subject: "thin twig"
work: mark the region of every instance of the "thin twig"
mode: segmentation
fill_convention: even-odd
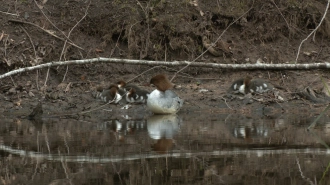
[[[49,66],[46,74],[46,77],[43,87],[46,87],[49,76],[50,68],[52,66]]]
[[[143,72],[131,79],[126,82],[128,83],[132,81],[138,77],[141,76],[147,72],[152,70],[156,68],[162,67],[164,66],[155,66]]]
[[[109,102],[105,104],[90,110],[81,112],[77,114],[83,114],[88,113],[93,111],[98,110],[101,108],[114,102],[116,100],[111,100],[113,101],[109,101]]]
[[[38,65],[37,61],[38,63],[38,59],[37,54],[35,48],[35,47],[31,38],[27,31],[20,25],[20,28],[25,32],[29,39],[32,46],[34,53],[36,65],[37,63]],[[38,75],[39,77],[38,73],[38,69],[37,71],[36,78],[36,84],[37,90],[39,90],[38,79]]]
[[[278,7],[274,0],[272,0],[273,3],[282,17],[286,23],[288,27],[288,28],[290,32],[290,26],[282,13]]]
[[[105,106],[114,102],[115,100],[116,102],[116,97],[114,97],[112,101],[110,101],[107,103],[96,108],[86,111],[78,113],[79,114],[83,114],[91,112],[99,109]],[[118,101],[120,101],[127,93],[128,92],[125,92]]]
[[[322,18],[321,19],[321,20],[315,29],[304,39],[303,39],[298,48],[297,56],[296,57],[295,63],[296,65],[299,56],[302,44],[315,32],[317,31],[317,30],[321,25],[325,18],[329,7],[330,1],[330,0],[328,0],[328,2],[324,13]]]
[[[228,108],[233,110],[233,108],[229,106],[225,98],[223,97],[221,97],[222,101],[223,99]]]
[[[113,100],[110,101],[105,104],[90,110],[86,111],[85,111],[78,113],[69,114],[69,115],[82,114],[88,113],[93,111],[98,110],[103,107],[112,103],[116,101],[116,97],[114,97]],[[127,93],[128,92],[124,93],[118,101],[120,101]]]
[[[58,30],[66,39],[73,43],[74,42],[70,40],[68,36],[65,35],[63,31],[58,28],[46,15],[42,10],[36,1],[37,0],[34,0],[35,3],[37,7],[44,16],[52,26]]]
[[[18,16],[20,15],[16,14],[6,12],[0,11],[0,13],[1,13],[14,16]]]
[[[70,36],[72,32],[81,21],[87,16],[89,7],[91,3],[91,1],[90,1],[87,7],[84,15],[73,27],[69,32],[67,38],[69,39]],[[68,40],[65,40],[62,51],[60,57],[60,61],[62,57],[66,46],[66,44]],[[67,66],[65,74],[63,77],[62,83],[63,81],[64,83],[66,76],[66,75],[68,71],[68,66]]]
[[[40,90],[38,82],[39,80],[38,81],[39,75],[39,71],[37,69],[36,76],[36,87],[38,91]]]
[[[7,51],[6,53],[7,48],[7,44],[9,36],[10,35],[7,35],[4,46],[5,46],[4,50],[5,58],[7,57]],[[9,54],[9,53],[8,52],[8,54]]]
[[[149,71],[153,70],[153,69],[161,67],[162,69],[164,67],[172,70],[177,71],[172,68],[167,67],[163,66],[155,66],[151,68],[145,71],[144,71],[138,75],[131,79],[127,81],[127,83],[131,82],[135,79]],[[183,73],[181,73],[186,75],[188,76],[181,75],[187,78],[190,78],[197,79],[193,77],[189,77],[190,75]]]
[[[17,86],[12,77],[10,76],[12,82],[14,86],[14,87],[18,87]]]
[[[211,47],[209,47],[201,54],[192,61],[193,62],[194,62],[201,57],[207,52],[208,52],[209,49],[214,46],[214,43],[217,43],[221,38],[224,34],[229,28],[230,27],[244,16],[251,10],[252,10],[254,4],[254,0],[253,3],[250,9],[248,10],[239,17],[236,19],[226,27],[216,40],[209,46]],[[174,75],[171,79],[170,81],[173,81],[177,74],[185,69],[191,65],[189,64],[187,65],[174,74]]]
[[[31,38],[27,31],[24,29],[25,28],[20,25],[20,28],[25,32],[29,39],[32,46],[34,52],[35,60],[37,60],[37,56],[36,52],[35,47]]]
[[[66,76],[68,72],[69,66],[67,64],[66,69],[66,70],[62,80],[62,84],[65,80]]]
[[[121,50],[118,46],[119,40],[122,34],[124,27],[125,22],[124,20],[122,27],[122,28],[119,35],[115,44],[115,47],[111,50],[110,57],[112,57],[113,53],[114,53],[116,48],[118,47],[120,51]]]
[[[19,20],[17,20],[11,19],[7,21],[12,22],[19,23],[32,25],[42,30],[52,36],[64,42],[65,42],[65,39],[62,38],[47,30],[33,23]],[[82,47],[78,46],[72,42],[67,42],[71,45],[79,49],[84,50]]]

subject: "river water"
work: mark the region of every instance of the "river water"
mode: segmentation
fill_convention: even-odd
[[[122,113],[114,115],[108,110],[104,110],[103,117],[97,114],[88,116],[71,118],[43,118],[36,120],[30,120],[8,117],[4,117],[0,126],[1,176],[2,184],[204,184],[330,184],[328,169],[330,162],[330,149],[326,147],[330,140],[330,119],[326,114],[317,123],[315,128],[307,132],[307,128],[315,119],[317,115],[283,114],[268,116],[260,115],[248,116],[240,114],[227,114],[200,112],[182,113],[175,115],[143,115],[131,117]]]

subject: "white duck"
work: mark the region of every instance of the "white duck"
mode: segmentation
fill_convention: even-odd
[[[157,88],[149,94],[147,101],[147,106],[149,110],[156,114],[172,114],[178,112],[182,106],[184,101],[179,97],[178,96],[174,91],[170,90],[173,86],[173,85],[164,74],[160,74],[155,76],[150,80],[150,85],[153,85]]]

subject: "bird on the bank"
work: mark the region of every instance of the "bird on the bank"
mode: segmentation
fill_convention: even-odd
[[[139,89],[138,89],[131,87],[127,92],[126,97],[126,101],[129,103],[146,103],[146,102],[148,98],[149,92],[145,90]]]
[[[140,89],[137,85],[131,84],[127,84],[125,81],[121,80],[116,83],[119,89],[124,90],[126,92],[130,90],[132,88],[134,88],[136,90],[140,90]]]
[[[114,103],[118,103],[121,99],[122,101],[122,96],[119,92],[119,88],[115,85],[110,85],[110,87],[106,89],[101,88],[103,87],[98,87],[96,92],[93,93],[93,96],[96,98],[98,98],[107,103],[113,101]]]
[[[153,85],[157,88],[149,94],[147,101],[147,108],[156,114],[172,114],[178,112],[181,108],[183,104],[184,100],[179,97],[174,91],[170,90],[174,86],[168,79],[165,75],[161,74],[154,76],[150,81],[150,85]]]
[[[230,92],[236,93],[240,93],[239,91],[241,86],[243,86],[243,88],[246,87],[242,85],[244,85],[244,79],[242,78],[243,79],[239,79],[235,81],[234,81],[228,90],[228,92],[232,93]]]
[[[252,79],[249,75],[248,77],[234,81],[229,90],[230,91],[237,93],[245,94],[252,93],[263,93],[274,89],[274,86],[270,83],[263,79]]]

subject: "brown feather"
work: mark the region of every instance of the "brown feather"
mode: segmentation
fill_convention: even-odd
[[[161,74],[160,74],[158,75],[157,75],[152,78],[151,77],[150,84],[152,84],[156,86],[156,87],[159,91],[163,91],[163,92],[169,89],[173,88],[174,85],[173,85],[165,75]]]

